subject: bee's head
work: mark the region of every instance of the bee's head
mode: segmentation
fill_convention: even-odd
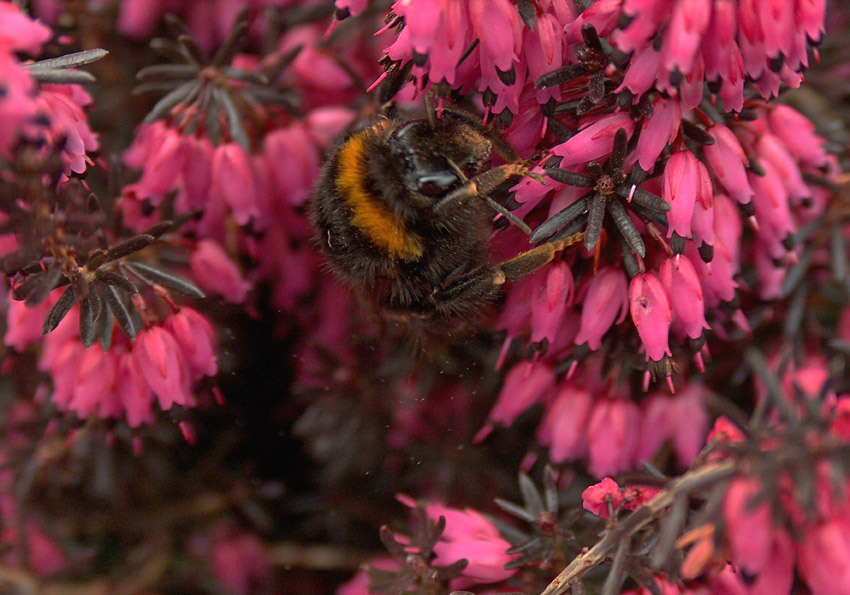
[[[391,134],[388,140],[390,150],[400,163],[402,180],[406,188],[415,196],[421,197],[424,206],[430,206],[464,183],[458,169],[468,179],[485,170],[492,148],[490,141],[480,133],[448,114],[432,122],[426,119],[413,120],[400,125]]]

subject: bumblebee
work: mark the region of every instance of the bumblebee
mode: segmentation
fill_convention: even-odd
[[[445,106],[439,114],[429,112],[427,119],[384,120],[346,135],[327,158],[312,201],[312,218],[316,233],[316,244],[337,276],[364,294],[387,319],[401,321],[429,335],[451,333],[476,321],[482,310],[500,298],[502,284],[539,269],[572,239],[541,245],[502,263],[491,264],[487,242],[495,210],[528,232],[528,228],[492,197],[512,179],[534,175],[505,140],[482,125],[474,115]],[[492,153],[498,154],[506,164],[489,168]]]

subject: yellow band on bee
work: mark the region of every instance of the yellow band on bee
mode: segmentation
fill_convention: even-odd
[[[365,183],[367,177],[365,153],[367,149],[367,135],[374,134],[370,128],[353,136],[340,148],[338,156],[338,173],[336,181],[336,187],[344,202],[352,211],[351,223],[356,227],[374,244],[388,253],[391,257],[406,260],[417,260],[423,254],[423,248],[420,238],[415,234],[408,231],[402,218],[367,190]]]

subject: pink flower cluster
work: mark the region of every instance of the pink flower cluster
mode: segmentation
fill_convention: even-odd
[[[751,578],[752,588],[760,592],[790,592],[796,571],[813,593],[838,594],[850,590],[850,575],[846,563],[850,550],[850,505],[847,498],[850,483],[846,477],[837,477],[834,466],[826,459],[820,459],[812,469],[807,461],[804,473],[813,475],[813,484],[810,491],[799,483],[791,465],[782,472],[774,489],[780,493],[764,500],[764,484],[757,476],[742,474],[733,479],[725,492],[723,504],[723,520],[730,564],[738,573]],[[850,403],[850,394],[831,398],[824,415],[826,419],[833,419],[832,430],[825,435],[813,434],[806,439],[813,445],[831,443],[847,444],[848,436],[844,430]],[[764,449],[780,448],[781,444],[766,445]],[[743,436],[731,436],[732,444]]]
[[[567,461],[585,461],[591,474],[598,478],[633,469],[643,461],[649,461],[665,442],[671,442],[681,468],[688,467],[700,450],[710,421],[705,408],[705,387],[693,381],[675,397],[655,392],[637,404],[631,400],[626,386],[601,378],[602,358],[592,356],[568,378],[559,381],[547,363],[522,362],[509,371],[500,395],[490,414],[490,422],[479,435],[479,439],[485,437],[495,424],[509,425],[521,414],[534,405],[542,405],[544,412],[537,434],[538,443],[549,448],[550,459],[555,463]]]
[[[195,384],[203,378],[215,375],[218,371],[213,329],[205,318],[191,308],[181,307],[169,313],[161,323],[156,323],[148,316],[149,325],[138,334],[133,342],[118,328],[114,329],[110,348],[105,351],[99,342],[86,349],[79,340],[78,306],[45,338],[38,368],[50,374],[53,384],[51,399],[60,411],[73,413],[79,418],[125,419],[132,429],[153,421],[155,402],[163,412],[175,406],[194,407],[198,401],[193,391]],[[44,316],[59,296],[55,295],[37,306],[29,307],[19,301],[10,301],[7,314],[8,326],[3,342],[20,352],[40,337]]]
[[[462,510],[438,504],[430,504],[425,507],[429,518],[436,522],[442,515],[446,520],[446,528],[434,549],[436,556],[435,565],[447,565],[464,558],[469,562],[458,578],[452,580],[451,589],[462,589],[470,586],[500,582],[516,574],[516,569],[505,569],[505,565],[515,557],[506,553],[511,544],[501,537],[498,530],[486,517],[469,508]]]
[[[788,241],[799,228],[824,212],[829,194],[821,187],[804,181],[805,175],[837,175],[834,160],[825,155],[824,142],[805,118],[788,106],[773,106],[757,109],[758,119],[729,125],[713,124],[705,129],[714,142],[704,148],[704,162],[682,144],[681,119],[675,118],[664,130],[660,143],[649,142],[656,121],[674,116],[668,112],[658,112],[646,119],[633,157],[650,171],[669,141],[680,147],[667,159],[660,182],[656,177],[645,184],[646,189],[656,190],[669,205],[667,235],[688,239],[682,254],[662,242],[655,242],[655,257],[649,252],[643,261],[647,271],[633,278],[628,290],[628,302],[649,359],[658,360],[669,354],[668,329],[678,338],[698,338],[707,327],[706,310],[734,298],[744,257],[756,266],[759,274],[758,294],[763,300],[781,297],[781,284],[789,268],[796,263],[796,253]],[[602,268],[588,280],[577,279],[582,308],[581,330],[574,342],[596,349],[626,300],[626,288],[615,270]],[[610,151],[615,131],[624,127],[629,131],[628,120],[618,113],[603,117],[552,151],[563,158],[562,169],[604,157]],[[552,215],[574,203],[580,197],[575,188],[551,180],[546,187],[529,180],[518,185],[517,200],[527,208],[539,203],[545,194],[555,190],[548,209]],[[742,249],[743,219],[735,203],[751,210],[750,223],[755,228],[757,241]],[[559,345],[552,327],[531,328],[532,337],[544,336]],[[523,330],[515,324],[505,326],[512,336],[519,336]],[[756,162],[763,171],[747,169]],[[656,271],[648,270],[655,261]]]
[[[0,99],[0,116],[6,124],[0,131],[0,156],[9,157],[13,146],[23,132],[22,126],[33,121],[38,111],[33,95],[36,90],[36,84],[27,70],[18,60],[15,52],[40,53],[42,45],[51,37],[51,30],[37,21],[32,20],[22,13],[17,5],[5,2],[0,8],[0,67],[0,82],[5,91]]]
[[[96,151],[99,146],[97,135],[91,131],[83,109],[91,103],[91,98],[79,85],[38,85],[26,67],[18,58],[19,51],[36,57],[53,34],[48,27],[22,13],[18,5],[4,2],[0,7],[0,87],[4,88],[0,102],[0,118],[4,123],[0,132],[0,156],[9,158],[16,143],[22,138],[46,142],[46,148],[60,147],[66,172],[83,173],[92,162],[87,153]]]
[[[455,590],[501,582],[515,575],[517,569],[504,569],[506,565],[516,557],[505,552],[512,545],[502,537],[496,527],[485,516],[470,508],[462,510],[434,503],[425,507],[428,518],[435,522],[441,517],[445,517],[446,525],[441,537],[434,548],[435,559],[431,563],[436,566],[446,566],[465,558],[469,562],[460,575],[450,581],[450,589]],[[368,575],[366,571],[361,571],[337,591],[338,595],[370,595]],[[390,570],[397,568],[398,564],[393,561],[379,559],[369,563],[370,566]],[[403,494],[398,500],[413,508],[417,503]],[[398,538],[405,539],[404,535]]]
[[[589,161],[603,162],[611,153],[616,133],[622,129],[636,143],[624,162],[627,171],[637,166],[654,176],[637,188],[659,194],[667,204],[666,225],[630,213],[631,225],[647,239],[647,254],[628,255],[636,261],[629,280],[622,276],[619,249],[597,252],[592,273],[577,278],[572,254],[529,280],[512,285],[499,326],[511,336],[542,342],[553,359],[580,344],[598,350],[612,325],[629,312],[654,375],[670,376],[669,359],[682,356],[669,342],[701,344],[704,330],[729,323],[730,314],[717,311],[718,304],[734,300],[742,268],[755,264],[759,274],[758,294],[763,298],[778,298],[783,278],[798,256],[788,241],[799,228],[824,211],[827,193],[804,179],[804,174],[835,175],[836,168],[809,122],[790,107],[747,104],[757,118],[745,121],[714,121],[701,108],[705,82],[723,98],[727,111],[740,111],[744,106],[744,81],[749,77],[766,97],[776,94],[780,82],[799,83],[798,71],[808,64],[807,49],[823,32],[824,2],[797,2],[798,14],[767,2],[695,1],[597,1],[580,14],[567,2],[535,2],[533,19],[508,1],[491,6],[484,26],[479,3],[395,2],[386,29],[396,28],[397,36],[385,53],[390,64],[410,64],[418,87],[425,80],[465,92],[483,91],[486,111],[514,114],[505,136],[523,153],[545,146],[560,159],[559,169],[582,174]],[[528,178],[516,185],[517,214],[528,217],[537,206],[547,209],[550,217],[576,203],[587,191],[551,179],[544,185]],[[599,81],[615,86],[613,94],[626,92],[641,109],[640,118],[621,105],[597,98],[587,113],[561,117],[558,124],[575,134],[557,144],[545,132],[554,119],[541,106],[551,101],[585,100]],[[589,26],[618,49],[631,55],[630,63],[620,64],[582,30]],[[757,243],[741,246],[745,216],[757,231]],[[547,73],[573,69],[565,82],[551,85]],[[706,349],[684,349],[701,370]],[[701,128],[700,146],[687,137],[692,128]],[[737,312],[730,320],[744,327],[743,315]],[[798,124],[799,135],[788,134]]]
[[[433,83],[444,83],[465,93],[476,91],[494,94],[495,102],[486,106],[497,114],[507,109],[515,115],[519,113],[526,98],[522,96],[537,77],[562,66],[565,58],[564,26],[576,19],[576,9],[574,3],[564,0],[545,0],[537,3],[534,27],[524,27],[516,5],[508,0],[442,0],[435,1],[396,1],[390,9],[395,16],[381,32],[388,30],[403,21],[404,26],[386,52],[388,59],[395,63],[413,63],[413,73],[420,85],[426,76]],[[557,90],[539,90],[530,94],[537,103],[545,103],[551,97],[561,97]]]
[[[655,81],[660,90],[673,93],[680,92],[684,104],[691,109],[702,101],[704,83],[721,97],[727,110],[739,112],[743,107],[745,79],[751,80],[764,98],[777,95],[781,83],[796,88],[802,80],[800,71],[809,64],[808,45],[819,41],[824,31],[826,1],[799,0],[790,4],[771,0],[662,0],[617,0],[596,3],[578,18],[571,32],[575,41],[580,26],[586,23],[594,25],[601,35],[611,35],[612,45],[631,55],[630,69],[635,69],[623,84],[636,95],[640,95],[649,80]],[[629,16],[629,23],[624,29],[616,29],[622,15]]]
[[[509,410],[524,411],[529,403],[550,403],[555,380],[535,383],[528,379],[546,376],[547,362],[564,361],[580,347],[603,352],[622,340],[624,319],[629,315],[649,365],[644,380],[647,387],[651,375],[670,376],[672,371],[667,362],[674,359],[690,393],[684,359],[692,357],[696,370],[702,370],[709,352],[703,334],[711,328],[722,337],[729,324],[748,330],[744,313],[720,307],[734,301],[739,292],[752,292],[762,299],[781,299],[786,276],[799,260],[799,249],[791,241],[797,231],[825,212],[830,194],[822,186],[804,181],[813,176],[837,177],[836,162],[824,151],[824,141],[802,115],[786,105],[757,107],[754,120],[708,125],[705,132],[715,141],[697,154],[685,143],[679,110],[660,110],[645,120],[632,158],[651,169],[670,143],[673,149],[658,176],[639,186],[657,194],[668,204],[666,236],[656,223],[631,219],[636,228],[649,236],[645,253],[629,281],[619,255],[619,249],[592,253],[577,251],[507,289],[507,300],[498,324],[512,338],[544,344],[545,355],[532,364],[524,363],[511,370],[492,419],[508,424],[517,416]],[[587,161],[602,159],[610,152],[617,129],[633,130],[629,116],[617,112],[596,119],[551,152],[562,157],[560,168],[581,171]],[[517,198],[526,212],[547,200],[550,217],[576,203],[586,190],[549,180],[547,187],[529,179],[518,184]],[[591,374],[580,373],[570,384],[570,392],[581,394],[591,403],[611,398]],[[624,453],[621,462],[609,467],[590,466],[596,476],[625,469],[638,460]],[[625,453],[632,453],[635,440],[651,440],[651,425],[646,436],[622,432]],[[556,460],[584,458],[582,450],[557,450]],[[754,269],[756,285],[743,285],[739,273]],[[628,418],[638,418],[636,405],[623,406]],[[582,259],[593,256],[594,270],[579,267]],[[592,370],[593,365],[586,357],[572,366]],[[744,241],[745,223],[752,229],[752,240]],[[574,400],[571,406],[582,412],[590,409]],[[556,439],[543,432],[544,444],[554,444]],[[705,429],[705,418],[690,420]],[[672,120],[658,128],[654,124],[666,118]],[[627,394],[613,401],[630,403]],[[642,458],[653,448],[639,448]],[[637,429],[638,420],[625,426]]]
[[[160,220],[160,210],[166,206],[177,214],[194,213],[199,219],[190,226],[200,240],[191,259],[192,270],[202,287],[235,302],[243,302],[256,282],[272,283],[276,307],[289,310],[313,290],[318,262],[310,246],[311,232],[303,210],[318,175],[322,153],[354,119],[354,112],[341,104],[354,88],[350,73],[343,70],[326,52],[317,47],[321,40],[320,29],[313,24],[294,28],[281,39],[277,52],[263,62],[249,55],[238,56],[233,64],[248,72],[257,72],[262,66],[292,50],[301,49],[274,88],[292,87],[306,99],[304,118],[295,118],[275,104],[257,105],[255,100],[240,102],[246,137],[238,140],[229,129],[216,137],[204,126],[194,126],[200,110],[217,108],[201,107],[188,100],[173,107],[160,119],[140,125],[135,141],[124,154],[124,163],[142,173],[137,182],[124,187],[121,204],[125,222],[140,231]],[[223,74],[209,85],[222,85],[230,95],[245,92],[238,80],[227,81]]]

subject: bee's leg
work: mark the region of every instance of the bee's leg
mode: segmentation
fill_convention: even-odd
[[[500,186],[511,178],[525,176],[543,180],[539,174],[533,173],[523,164],[515,163],[510,163],[498,166],[469,179],[455,163],[449,160],[449,164],[464,184],[460,187],[452,191],[432,207],[437,214],[455,203],[473,197],[481,197],[495,210],[522,230],[527,235],[531,235],[531,229],[504,207],[492,199],[490,195]]]
[[[515,280],[530,274],[538,270],[553,259],[558,252],[571,245],[577,243],[582,239],[584,234],[581,232],[558,241],[542,244],[500,264],[495,267],[496,273],[492,281],[494,285],[500,285],[506,282]]]
[[[475,316],[479,311],[481,304],[494,301],[500,295],[499,286],[493,283],[494,267],[486,264],[448,277],[440,286],[434,287],[428,298],[428,306],[444,318],[467,318]]]
[[[435,287],[429,298],[432,307],[454,315],[468,315],[465,305],[478,303],[495,298],[498,293],[498,289],[508,281],[512,281],[532,273],[538,270],[553,259],[558,252],[571,245],[581,241],[584,233],[578,233],[565,239],[540,245],[496,266],[485,265],[465,272],[456,271],[449,275],[441,287]]]
[[[469,271],[462,272],[456,271],[447,276],[441,287],[435,288],[432,293],[432,297],[435,301],[439,302],[455,298],[473,291],[477,287],[484,287],[490,285],[489,281],[492,277],[492,267],[488,266],[481,266]]]

